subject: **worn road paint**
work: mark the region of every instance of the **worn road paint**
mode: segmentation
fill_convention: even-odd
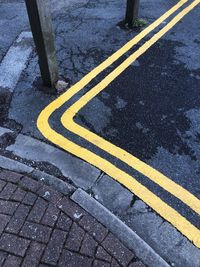
[[[66,138],[53,130],[49,125],[48,120],[52,113],[78,92],[105,68],[111,64],[124,53],[128,51],[126,45],[110,57],[87,75],[79,82],[73,86],[65,93],[54,101],[41,112],[37,123],[38,127],[45,137],[65,150],[85,160],[104,171],[106,173],[125,186],[150,206],[163,217],[170,222],[198,247],[200,247],[200,231],[193,225],[175,210],[168,205],[135,179],[106,160],[86,149],[70,141]],[[113,80],[119,75],[135,60],[157,41],[188,13],[200,3],[200,0],[196,0],[181,12],[169,23],[160,31],[156,34],[112,72],[97,85],[79,100],[67,111],[61,121],[65,124],[65,118],[70,119],[70,127],[69,125],[69,121],[67,121],[67,128],[88,140],[98,146],[100,141],[102,147],[105,151],[105,145],[107,141],[81,127],[73,122],[73,118],[78,111],[89,101],[109,84]],[[186,203],[199,214],[199,200],[186,190],[169,179],[146,164],[137,159],[128,153],[122,156],[122,150],[109,143],[109,154],[119,155],[112,149],[119,149],[122,159],[131,166],[133,165],[143,171],[145,175],[156,182],[160,185],[160,178],[164,179],[165,182],[161,184],[167,190],[171,190],[170,193],[176,193],[175,196],[182,200],[183,198],[183,193],[189,197],[189,202]],[[145,30],[128,43],[134,45],[148,33],[148,29],[144,35]],[[167,12],[168,16],[167,17],[178,9],[178,5],[176,5]],[[156,22],[161,22],[164,15],[166,20],[166,13]],[[179,6],[183,5],[185,1],[179,2]],[[171,186],[175,184],[176,189],[174,191]],[[177,195],[176,191],[178,190],[183,190]],[[100,138],[98,142],[95,141],[96,138]],[[156,28],[159,25],[153,24]]]

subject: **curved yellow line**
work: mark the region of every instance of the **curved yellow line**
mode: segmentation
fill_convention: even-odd
[[[200,237],[199,230],[176,211],[159,198],[144,186],[139,183],[136,179],[119,169],[108,161],[102,158],[88,150],[72,142],[52,129],[48,121],[53,112],[64,104],[68,100],[86,85],[103,70],[115,61],[148,33],[156,27],[163,21],[172,14],[182,5],[187,1],[183,0],[177,4],[142,32],[134,38],[101,64],[93,70],[65,93],[48,105],[40,114],[37,121],[37,127],[46,138],[66,151],[67,151],[99,168],[119,182],[127,187],[163,217],[173,225],[192,241],[196,246],[200,248]]]
[[[50,126],[48,122],[48,118],[52,113],[52,108],[51,104],[42,111],[38,118],[37,125],[40,130],[46,138],[61,148],[78,157],[90,163],[103,171],[112,177],[117,181],[128,188],[132,192],[151,207],[159,214],[173,225],[198,247],[200,248],[200,231],[193,225],[177,212],[144,186],[139,183],[134,177],[129,175],[112,164],[106,160],[102,158],[88,150],[72,142],[66,138],[54,131]]]
[[[199,0],[195,1],[181,12],[160,31],[156,34],[148,41],[143,45],[120,65],[87,93],[83,96],[70,107],[68,109],[64,114],[61,119],[62,124],[69,130],[87,140],[105,151],[121,160],[126,163],[133,168],[140,172],[146,176],[173,195],[179,199],[197,213],[200,214],[200,200],[188,191],[167,177],[144,162],[135,157],[126,151],[116,146],[74,122],[73,118],[80,110],[84,106],[93,98],[103,90],[131,64],[157,41],[167,32],[179,21],[191,10],[199,3]]]

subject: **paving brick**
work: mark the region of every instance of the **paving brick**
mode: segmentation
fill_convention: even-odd
[[[2,191],[2,190],[6,184],[6,182],[1,180],[0,181],[0,191]]]
[[[41,220],[45,212],[48,205],[48,203],[44,200],[42,198],[38,198],[35,203],[28,217],[28,220],[31,221],[39,223]]]
[[[116,238],[110,233],[109,234],[102,243],[102,246],[114,257],[124,266],[127,266],[134,257],[133,253],[129,250]]]
[[[9,182],[18,183],[21,178],[23,175],[9,171],[5,170],[1,172],[0,175],[0,179],[4,180]]]
[[[21,204],[17,209],[15,212],[8,225],[6,228],[6,231],[17,234],[20,230],[23,225],[26,218],[29,212],[30,209],[31,208],[23,204]]]
[[[88,267],[93,266],[98,267],[118,267],[122,265],[132,267],[144,267],[141,261],[133,262],[134,254],[130,251],[116,238],[99,222],[67,197],[62,197],[62,195],[50,187],[38,182],[33,179],[12,173],[5,172],[0,181],[0,198],[0,230],[0,266],[7,266],[38,267],[58,266],[71,267],[76,266]]]
[[[62,194],[48,186],[45,185],[43,186],[39,189],[37,193],[42,197],[46,199],[47,200],[48,200],[53,203],[56,204],[62,199]]]
[[[7,227],[6,226],[6,231],[14,234],[18,234],[24,223],[24,219],[20,218],[17,218],[13,217],[10,221]]]
[[[94,257],[95,255],[96,249],[98,244],[97,243],[90,235],[86,234],[82,243],[81,249],[80,252],[85,255],[87,256]]]
[[[108,230],[95,219],[92,216],[88,215],[84,215],[79,222],[80,225],[94,237],[97,241],[102,242],[104,238],[105,238],[108,233]]]
[[[60,216],[59,217],[57,222],[56,227],[61,229],[65,231],[69,231],[72,223],[72,220],[67,216],[63,213],[61,212]]]
[[[74,220],[79,221],[83,215],[87,214],[86,213],[82,208],[68,198],[64,197],[58,204],[58,207],[66,214]]]
[[[0,239],[0,249],[1,249],[10,253],[12,253],[19,256],[24,256],[30,242],[30,241],[16,236],[11,234],[5,233],[3,233]]]
[[[58,218],[59,212],[60,212],[59,209],[57,209],[54,205],[50,204],[49,205],[42,219],[42,224],[49,225],[47,226],[52,226],[52,228],[55,224]]]
[[[137,261],[132,263],[128,266],[131,267],[145,267],[145,266],[141,261]]]
[[[20,230],[20,235],[26,238],[31,238],[29,239],[35,240],[39,242],[47,243],[49,240],[52,229],[46,226],[41,225],[39,224],[27,222],[25,222],[24,227],[23,225],[21,232]]]
[[[110,264],[100,260],[95,260],[93,264],[93,267],[110,267]]]
[[[11,199],[17,201],[21,202],[24,198],[26,193],[26,191],[22,190],[24,189],[18,188],[17,189],[12,196]]]
[[[112,259],[110,255],[107,253],[103,247],[99,246],[97,249],[96,256],[96,258],[107,261],[107,262],[111,262],[111,258]]]
[[[68,248],[70,250],[75,251],[79,251],[81,244],[81,243],[83,239],[85,234],[84,230],[75,223],[73,223],[72,227],[69,233],[66,244],[66,248]]]
[[[22,260],[22,258],[12,255],[9,255],[6,260],[3,266],[4,267],[19,267]]]
[[[4,230],[10,219],[10,216],[6,215],[0,214],[0,236]]]
[[[38,266],[42,255],[45,247],[46,246],[42,244],[34,241],[32,241],[27,251],[26,256],[23,262],[22,267],[36,267]]]
[[[0,200],[0,213],[11,215],[13,214],[17,207],[18,207],[19,203],[8,201],[4,200]]]
[[[92,266],[92,259],[80,255],[66,250],[64,250],[61,256],[59,263],[59,267],[78,267],[76,266],[88,267]]]
[[[26,218],[30,210],[30,207],[26,205],[22,204],[20,204],[17,208],[14,214],[15,217],[22,218]]]
[[[26,194],[24,200],[23,198],[23,203],[29,205],[33,205],[35,202],[37,198],[37,197],[34,193],[30,192],[26,192],[28,193]]]
[[[121,265],[113,258],[110,266],[113,267],[120,267]]]
[[[3,189],[0,194],[0,198],[5,200],[9,200],[11,197],[13,193],[16,189],[17,188],[16,185],[15,185],[11,183],[7,183],[5,187]]]
[[[6,257],[7,257],[7,253],[3,251],[0,251],[0,266],[2,266],[4,261],[5,261]]]
[[[43,260],[44,263],[56,265],[57,261],[58,262],[66,237],[66,232],[56,229],[55,229],[52,234],[51,238],[47,246],[42,260]]]
[[[29,190],[33,192],[35,192],[40,188],[41,184],[33,179],[29,177],[23,177],[20,182],[20,186],[25,189],[28,190]]]

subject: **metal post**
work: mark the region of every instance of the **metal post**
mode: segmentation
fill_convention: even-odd
[[[45,89],[52,93],[56,92],[55,85],[58,80],[58,68],[56,56],[53,31],[51,17],[51,13],[49,5],[48,0],[25,0],[28,14],[32,32],[37,51],[39,58],[39,63],[42,79],[45,86],[50,87]]]
[[[138,19],[139,5],[140,0],[127,0],[127,5],[126,12],[125,23],[128,24],[129,27],[132,27],[134,23],[135,20]]]

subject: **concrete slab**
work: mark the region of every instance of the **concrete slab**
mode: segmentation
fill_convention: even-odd
[[[125,210],[129,208],[134,195],[129,191],[110,177],[108,175],[104,175],[101,179],[98,180],[96,184],[92,187],[92,191],[94,195],[94,197],[102,203],[105,207],[109,207],[110,210],[116,214],[120,214]]]
[[[139,209],[136,201],[132,208],[128,209],[120,218],[134,231],[143,239],[160,255],[168,262],[170,262],[173,266],[180,267],[184,266],[191,267],[200,267],[200,253],[199,249],[192,244],[179,232],[170,224],[163,220],[160,216],[156,215],[153,211],[145,209],[142,204]]]
[[[7,148],[7,150],[12,151],[16,155],[22,158],[38,162],[47,162],[57,167],[61,171],[64,176],[69,178],[77,187],[80,187],[86,190],[92,186],[98,178],[100,174],[100,171],[87,163],[77,158],[73,157],[73,156],[54,147],[42,142],[30,137],[20,134],[17,138],[15,143]]]
[[[32,36],[30,32],[22,32],[19,36],[16,41],[9,49],[2,61],[0,65],[0,87],[7,89],[11,92],[13,91],[20,77],[21,73],[26,66],[27,61],[32,51],[32,45],[31,47],[32,40]]]
[[[31,173],[33,170],[33,168],[16,161],[10,159],[2,156],[0,156],[0,167],[8,170],[17,172],[22,173]]]

